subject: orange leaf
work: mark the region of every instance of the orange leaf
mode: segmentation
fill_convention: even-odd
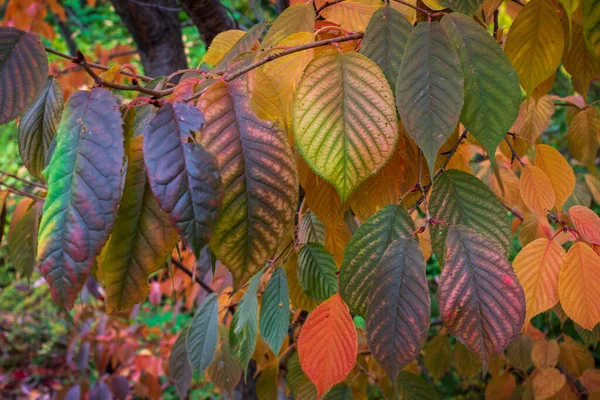
[[[546,399],[555,395],[564,385],[566,381],[566,377],[556,368],[547,368],[540,371],[533,379],[533,388],[535,399]]]
[[[600,320],[600,257],[586,244],[582,242],[576,242],[569,250],[564,260],[559,277],[559,298],[563,309],[570,318],[584,328],[591,331]]]
[[[344,380],[355,364],[358,347],[357,334],[348,308],[338,293],[319,305],[308,317],[300,333],[298,341],[298,350],[301,367],[308,377],[315,385],[318,391],[318,398],[322,397],[325,392],[334,385]]]
[[[557,210],[561,210],[564,203],[571,195],[575,188],[576,180],[572,168],[564,157],[556,149],[547,145],[541,144],[536,146],[535,166],[539,167],[549,178],[555,194],[555,202]]]
[[[551,368],[555,367],[558,362],[559,352],[560,354],[560,348],[556,340],[548,340],[543,339],[535,341],[533,344],[531,357],[533,363],[538,369]]]
[[[527,207],[533,212],[538,215],[545,215],[549,210],[553,208],[555,201],[555,196],[550,178],[540,168],[529,165],[523,169],[520,179],[520,187],[522,199]]]
[[[569,209],[568,213],[575,227],[581,236],[586,242],[597,245],[600,245],[600,218],[595,212],[588,208],[583,206],[574,206]]]
[[[532,317],[551,308],[558,303],[558,284],[559,272],[565,256],[565,251],[559,244],[545,238],[540,238],[530,243],[521,250],[513,262],[513,267],[522,286],[525,293],[526,303],[526,316],[525,320],[527,324]]]

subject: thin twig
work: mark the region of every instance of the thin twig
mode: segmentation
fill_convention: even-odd
[[[30,198],[34,200],[42,203],[44,202],[44,198],[38,196],[21,190],[9,185],[4,182],[0,180],[0,185],[4,186],[8,191],[14,194]]]
[[[197,276],[194,276],[193,272],[184,265],[179,261],[174,258],[171,258],[172,264],[182,271],[191,278],[195,278],[195,281],[205,290],[209,293],[214,293],[215,291],[201,279]]]
[[[1,170],[0,169],[0,174],[19,180],[25,183],[25,184],[47,190],[47,189],[46,185],[28,180],[20,177],[14,174]]]
[[[431,12],[427,10],[414,5],[402,0],[393,0],[408,7],[412,8],[425,14],[429,16],[431,14],[432,14]]]
[[[501,202],[502,206],[516,217],[522,221],[524,221],[524,218],[521,212],[517,210],[512,208],[508,205],[503,202]]]
[[[520,0],[511,0],[514,2],[520,5],[520,6],[524,6],[524,3]]]
[[[329,7],[344,1],[346,0],[331,0],[333,1],[328,1],[325,3],[315,11],[315,15],[318,16],[320,15],[321,11]]]
[[[505,135],[504,139],[512,153],[512,158],[517,160],[521,165],[522,167],[526,167],[524,163],[518,155],[510,142],[506,136]]]

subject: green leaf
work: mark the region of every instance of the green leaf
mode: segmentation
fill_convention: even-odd
[[[210,247],[231,272],[237,285],[245,281],[259,270],[274,254],[293,222],[298,200],[298,180],[295,162],[285,133],[274,123],[261,120],[251,111],[246,91],[246,84],[242,80],[229,83],[217,82],[205,91],[198,101],[198,107],[205,113],[206,125],[199,135],[199,140],[211,153],[216,155],[223,180],[224,200],[220,215],[214,227]]]
[[[425,350],[424,359],[424,365],[429,374],[436,380],[441,380],[451,367],[452,355],[452,348],[448,336],[443,329],[439,334],[432,339]]]
[[[464,14],[470,17],[474,15],[478,11],[480,7],[484,2],[484,0],[441,0],[440,3],[445,6],[449,8],[453,11]],[[459,15],[457,14],[451,14],[454,15]]]
[[[290,307],[288,287],[285,270],[282,267],[275,269],[266,287],[262,297],[260,315],[260,332],[262,337],[273,351],[275,355],[278,355],[282,344],[287,334],[290,320]]]
[[[372,277],[372,284],[369,295],[369,304],[366,322],[367,330],[367,342],[373,356],[386,372],[393,382],[400,371],[419,355],[421,349],[427,338],[430,324],[430,301],[428,284],[426,274],[426,263],[418,242],[413,239],[401,238],[391,243],[379,262]]]
[[[193,370],[188,358],[186,347],[186,339],[188,328],[184,328],[180,333],[170,352],[168,363],[169,367],[169,376],[174,383],[180,398],[185,398],[190,387],[193,375]]]
[[[298,352],[294,352],[289,358],[287,362],[287,371],[285,378],[286,383],[292,393],[296,399],[307,399],[311,400],[317,398],[317,390],[315,386],[305,374],[300,365]]]
[[[164,264],[178,240],[178,236],[169,223],[167,215],[161,210],[152,194],[147,175],[142,148],[144,135],[136,135],[134,125],[137,120],[136,109],[130,109],[125,116],[125,134],[126,138],[125,151],[127,158],[127,170],[125,178],[123,194],[111,236],[103,252],[101,267],[102,283],[106,291],[105,300],[107,314],[116,311],[124,311],[145,299],[149,292],[147,280],[150,275],[160,269]]]
[[[312,3],[298,3],[286,8],[276,19],[267,33],[259,48],[264,49],[276,45],[288,36],[295,33],[302,32],[308,32],[313,33],[315,28],[315,10]]]
[[[367,315],[368,297],[372,285],[373,275],[381,258],[390,244],[398,238],[408,238],[415,230],[413,220],[402,206],[390,204],[374,214],[359,227],[347,244],[339,275],[340,287],[340,294],[352,312],[364,317]]]
[[[20,115],[28,109],[41,94],[47,81],[48,69],[48,60],[43,46],[38,35],[10,27],[0,27],[0,125],[7,123]]]
[[[504,350],[521,331],[525,316],[525,296],[514,271],[502,249],[489,240],[472,229],[462,225],[451,228],[448,236],[446,264],[441,275],[438,291],[438,301],[441,318],[450,333],[481,357],[484,373],[489,362],[496,353]]]
[[[106,242],[115,221],[123,184],[123,163],[124,153],[122,120],[115,97],[108,90],[97,88],[90,92],[80,91],[69,96],[56,136],[56,147],[49,165],[43,172],[49,185],[39,230],[38,257],[40,270],[48,282],[54,302],[61,307],[71,309],[76,297],[83,286],[98,255]]]
[[[323,398],[323,400],[353,400],[354,398],[353,394],[352,389],[349,385],[345,383],[341,383],[336,385],[329,390]]]
[[[325,232],[326,230],[325,225],[316,215],[316,214],[309,210],[302,218],[299,225],[298,230],[298,240],[299,244],[314,243],[321,244],[325,245]]]
[[[434,183],[429,202],[429,208],[432,218],[443,221],[430,228],[432,247],[440,264],[444,265],[445,244],[448,233],[448,224],[461,224],[472,228],[487,238],[507,255],[512,241],[512,232],[510,222],[505,209],[492,191],[484,183],[474,176],[459,170],[448,170],[440,175]]]
[[[207,370],[207,375],[212,383],[233,398],[233,391],[242,377],[242,368],[239,362],[231,352],[229,341],[229,333],[227,327],[221,325],[219,328],[220,343],[214,358]]]
[[[39,180],[43,181],[42,172],[45,166],[45,160],[50,144],[56,133],[64,107],[64,100],[62,91],[55,78],[49,77],[42,93],[29,110],[20,118],[18,133],[18,140],[19,152],[25,166],[31,174]]]
[[[585,42],[590,53],[594,55],[597,60],[600,61],[600,0],[583,0],[583,29]]]
[[[378,66],[364,55],[352,52],[342,54],[337,50],[327,50],[319,53],[307,66],[298,87],[296,94],[293,116],[293,124],[297,148],[307,163],[315,172],[333,185],[339,193],[343,203],[347,200],[353,191],[370,176],[380,170],[392,155],[398,137],[396,116],[392,91]]]
[[[526,374],[533,364],[531,354],[532,356],[533,341],[532,337],[526,334],[519,334],[507,348],[506,355],[511,366],[520,370]]]
[[[196,142],[195,132],[201,128],[204,122],[203,116],[193,105],[181,103],[165,103],[149,124],[144,135],[143,152],[150,186],[160,208],[167,214],[172,225],[182,238],[192,249],[197,259],[202,248],[208,243],[213,225],[218,213],[222,195],[220,187],[220,178],[216,160],[202,145]]]
[[[517,117],[521,100],[521,91],[518,75],[496,41],[488,32],[472,19],[457,13],[445,14],[442,19],[441,24],[448,34],[454,48],[458,53],[463,73],[465,89],[465,99],[460,119],[466,128],[483,144],[490,155],[494,158],[497,146],[503,139]]]
[[[430,24],[422,21],[414,28],[405,49],[396,86],[396,102],[401,119],[408,134],[417,144],[425,156],[432,176],[438,151],[450,136],[458,123],[464,98],[463,78],[458,56],[447,34],[440,24],[434,21]]]
[[[133,128],[133,136],[135,137],[144,133],[148,125],[153,118],[160,109],[155,106],[151,104],[143,104],[135,107],[135,120]],[[151,89],[159,89],[161,90],[165,88],[167,81],[165,76],[162,76],[155,78],[146,84],[145,87]]]
[[[305,293],[311,297],[319,301],[323,301],[329,298],[338,291],[337,269],[334,258],[323,245],[312,243],[306,243],[300,250],[298,257],[298,279]]]
[[[189,361],[194,371],[201,375],[214,359],[217,346],[219,331],[218,325],[219,321],[218,314],[218,298],[215,293],[211,293],[205,298],[196,312],[190,326],[186,336],[186,350]]]
[[[413,27],[406,17],[403,14],[391,7],[381,7],[373,14],[367,27],[364,36],[361,46],[360,52],[375,62],[381,69],[391,87],[395,87],[402,57],[409,37],[412,31]]]
[[[25,198],[19,202],[12,215],[7,238],[8,244],[8,251],[10,258],[12,264],[19,273],[29,279],[36,264],[37,232],[39,220],[41,213],[41,205],[30,199]]]
[[[422,377],[406,371],[402,371],[398,376],[396,383],[396,388],[400,399],[407,400],[423,400],[421,399],[436,400],[441,398],[435,387],[431,385]]]

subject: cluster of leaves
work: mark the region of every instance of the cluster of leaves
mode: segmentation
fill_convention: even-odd
[[[549,92],[561,61],[582,97],[561,99],[569,104],[567,144],[598,204],[600,182],[595,164],[600,138],[600,113],[585,97],[592,80],[600,74],[599,1],[559,2],[532,0],[518,9],[503,50],[499,41],[498,1],[426,1],[427,10],[408,1],[383,5],[379,0],[348,0],[330,3],[297,3],[285,10],[268,29],[261,23],[246,31],[225,31],[212,42],[200,67],[175,86],[162,76],[141,87],[135,78],[131,86],[114,84],[122,66],[94,78],[100,87],[70,94],[66,102],[54,76],[48,78],[48,59],[36,35],[13,28],[0,29],[0,124],[21,116],[18,141],[23,164],[48,190],[21,201],[12,217],[9,242],[14,265],[26,274],[37,264],[57,305],[71,310],[85,282],[93,276],[103,287],[107,313],[126,310],[148,297],[148,277],[166,264],[179,240],[200,260],[204,251],[229,269],[235,292],[211,289],[172,348],[169,370],[183,396],[194,372],[205,373],[222,390],[231,394],[252,360],[258,365],[260,397],[273,398],[279,384],[279,364],[285,362],[287,387],[296,398],[360,396],[365,378],[378,383],[380,392],[407,398],[433,398],[438,395],[425,379],[405,370],[421,372],[414,364],[429,336],[433,308],[446,328],[427,345],[425,368],[439,378],[445,371],[432,354],[450,354],[446,332],[456,338],[455,357],[492,374],[489,390],[517,390],[515,376],[498,361],[506,347],[511,367],[521,370],[519,391],[530,391],[539,400],[580,386],[593,393],[596,371],[584,374],[593,364],[570,363],[569,350],[586,359],[588,350],[567,337],[561,343],[519,335],[533,317],[560,304],[562,312],[592,336],[600,319],[600,219],[578,195],[576,175],[564,155],[539,140],[555,107]],[[106,88],[136,90],[153,96],[124,101]],[[432,256],[443,269],[439,279],[428,279],[426,263]],[[516,229],[523,247],[512,265],[508,258]],[[518,366],[529,340],[534,368]],[[82,54],[72,62],[91,71]],[[353,315],[365,318],[365,327],[357,327]],[[489,16],[493,21],[493,35],[487,30]]]

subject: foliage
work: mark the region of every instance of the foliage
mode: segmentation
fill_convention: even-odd
[[[275,398],[281,385],[296,398],[445,398],[473,389],[488,398],[573,398],[600,393],[593,349],[600,340],[600,186],[596,165],[600,139],[598,97],[600,5],[597,0],[568,1],[412,1],[346,0],[330,2],[315,1],[292,4],[270,24],[258,23],[246,31],[225,31],[214,40],[200,63],[179,81],[139,76],[136,63],[118,56],[99,76],[83,52],[50,64],[38,33],[53,41],[46,6],[24,19],[16,0],[7,5],[8,27],[0,27],[0,124],[20,117],[17,146],[32,180],[16,177],[31,188],[9,187],[0,196],[3,216],[10,207],[7,239],[11,263],[21,276],[37,278],[37,266],[58,309],[67,319],[51,330],[49,342],[55,344],[68,323],[80,328],[68,344],[67,367],[78,372],[63,389],[75,394],[127,393],[131,379],[137,396],[155,398],[173,393],[184,397],[203,375],[224,395],[255,390],[258,398]],[[165,295],[170,314],[167,332],[132,323],[143,299],[159,305]],[[56,19],[64,18],[64,9],[57,1],[46,2]],[[175,388],[163,389],[166,365]],[[11,315],[32,304],[11,305]],[[8,342],[18,346],[16,332],[9,332]],[[11,286],[0,300],[10,302]],[[93,369],[92,379],[84,384],[83,376]],[[101,62],[106,55],[102,48],[95,52]]]

